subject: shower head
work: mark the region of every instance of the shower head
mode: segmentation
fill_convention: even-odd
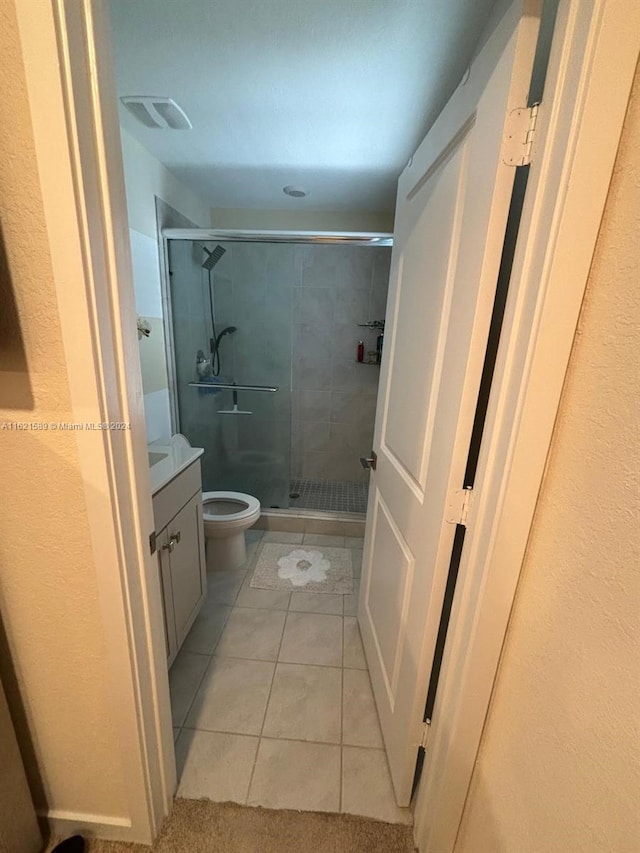
[[[203,250],[206,252],[207,256],[202,264],[202,268],[206,269],[207,271],[211,271],[219,261],[225,253],[226,249],[220,245],[218,245],[211,251],[204,246],[202,246]]]
[[[228,326],[221,331],[216,338],[214,342],[215,349],[217,349],[219,345],[221,340],[225,335],[234,333],[237,331],[237,327],[233,326]]]

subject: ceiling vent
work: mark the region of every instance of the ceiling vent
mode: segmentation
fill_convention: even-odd
[[[125,107],[140,123],[149,128],[158,129],[187,130],[192,128],[192,124],[184,112],[173,99],[165,97],[145,96],[125,96],[120,99]]]

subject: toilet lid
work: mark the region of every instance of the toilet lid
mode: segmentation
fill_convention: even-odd
[[[229,521],[246,517],[260,511],[260,502],[253,496],[241,493],[228,491],[219,491],[215,492],[204,492],[202,497],[203,503],[203,519],[214,521],[218,519],[222,521]]]
[[[171,436],[170,443],[172,447],[190,448],[191,446],[190,442],[182,433],[177,433]]]

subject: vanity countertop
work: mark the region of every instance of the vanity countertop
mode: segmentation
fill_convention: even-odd
[[[152,496],[158,492],[204,453],[203,448],[178,446],[153,443],[148,446],[148,451]]]

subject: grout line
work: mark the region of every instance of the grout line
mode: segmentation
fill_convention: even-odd
[[[255,606],[244,604],[240,605],[235,605],[232,609],[243,610],[265,610],[271,612],[288,612],[289,610],[288,606],[286,607],[273,607]]]
[[[283,736],[277,737],[270,735],[262,735],[217,729],[211,729],[195,728],[184,726],[180,731],[195,732],[200,732],[250,738],[258,740],[283,741],[290,743],[313,744],[311,745],[328,746],[342,748],[342,744],[338,741],[302,740],[304,739]],[[364,749],[376,752],[384,752],[384,748],[376,747],[345,744],[345,746],[360,749]]]
[[[193,707],[196,698],[212,663],[213,658],[227,626],[228,621],[234,608],[234,604],[230,605],[223,605],[229,608],[221,631],[211,653],[207,654],[192,652],[188,654],[201,654],[201,656],[210,658],[197,685],[188,708],[183,718],[180,730],[185,729],[185,724]],[[239,595],[242,583],[235,594],[234,603]],[[174,754],[177,740],[176,738],[174,741]],[[178,779],[178,785],[180,780]]]
[[[293,662],[281,660],[267,660],[260,658],[255,658],[243,657],[236,655],[222,655],[213,653],[215,654],[206,656],[227,660],[234,660],[255,662],[271,664],[282,664],[288,666],[303,666],[316,667],[322,669],[341,669],[341,664],[325,664],[309,663]],[[346,667],[349,669],[355,669],[352,667]]]
[[[325,746],[337,746],[340,751],[339,762],[339,811],[342,812],[343,793],[342,789],[344,734],[344,648],[345,641],[344,632],[345,621],[344,610],[344,596],[342,596],[342,614],[311,614],[318,615],[340,616],[341,622],[341,653],[339,666],[323,664],[279,661],[289,612],[299,612],[269,608],[254,608],[238,606],[236,602],[257,559],[258,546],[246,567],[243,582],[238,589],[231,605],[212,602],[228,608],[222,629],[211,654],[191,652],[210,659],[198,684],[180,729],[179,735],[185,730],[225,734],[257,739],[257,744],[253,764],[243,803],[247,804],[256,769],[261,739],[313,744]],[[279,662],[286,666],[311,666],[325,668],[340,669],[341,675],[340,704],[340,743],[325,741],[310,741],[284,737],[276,738],[264,736],[264,728],[274,684],[276,670]],[[256,661],[273,665],[272,677],[259,735],[236,732],[193,728],[185,724],[214,657],[229,659]],[[265,661],[254,657],[246,658],[233,655],[215,655],[233,609],[248,610],[262,610],[275,613],[286,613],[278,646],[276,660]],[[379,747],[362,747],[368,749],[380,751]],[[291,604],[291,596],[289,596],[288,608]]]
[[[169,672],[171,672],[171,670],[181,652],[184,652],[185,654],[198,655],[206,657],[212,654],[209,652],[198,652],[185,649],[182,646],[179,652],[178,652],[170,669]]]
[[[342,619],[341,654],[341,659],[342,663],[341,672],[341,702],[340,715],[341,719],[340,734],[339,780],[339,812],[342,813],[343,809],[343,760],[344,738],[344,615]]]
[[[265,723],[273,688],[278,663],[278,659],[280,654],[288,617],[286,614],[283,625],[279,644],[274,665],[272,677],[266,704],[259,736],[258,745],[255,756],[247,790],[247,795],[245,799],[245,805],[248,801],[249,795],[254,776],[262,737]]]
[[[201,687],[207,672],[210,666],[213,655],[200,655],[209,658],[207,665],[204,669],[202,674],[193,693],[191,701],[183,718],[180,728],[182,729],[187,720],[193,706],[196,697]]]
[[[292,613],[296,613],[308,615],[323,615],[343,617],[344,613],[344,602],[341,605],[341,612],[336,613],[332,612],[317,611],[307,610],[302,610],[292,609],[290,605],[288,612]]]
[[[279,608],[257,607],[252,607],[244,605],[236,605],[231,606],[233,610],[246,611],[262,611],[272,613],[277,613],[288,612],[288,608]]]
[[[218,637],[214,645],[211,655],[213,657],[218,647],[226,629],[229,619],[232,614],[234,609],[234,605],[230,605],[229,610],[224,621],[223,628]]]
[[[201,609],[184,640],[179,653],[184,652],[190,654],[200,654],[205,656],[209,656],[213,654],[213,651],[209,652],[200,652],[185,648],[185,646],[189,637],[202,613]],[[216,646],[226,626],[228,619],[233,608],[233,605],[223,604],[213,600],[209,603],[219,608],[225,608],[227,612],[223,620],[222,629],[214,646]]]

